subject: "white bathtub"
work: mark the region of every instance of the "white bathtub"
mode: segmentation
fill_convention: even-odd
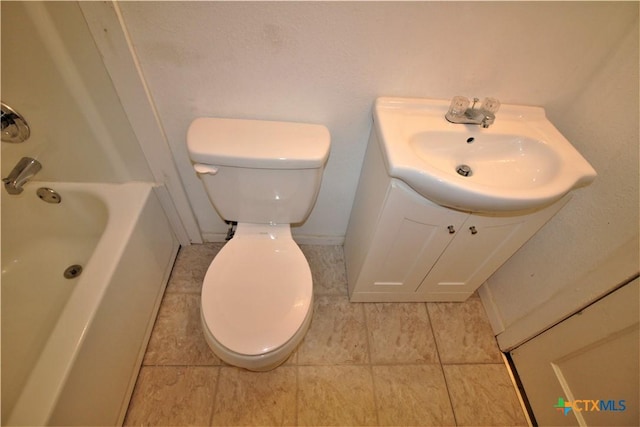
[[[21,195],[11,196],[2,189],[2,425],[116,425],[122,423],[158,307],[179,246],[151,185],[146,183],[102,184],[30,182]],[[35,193],[38,187],[49,187],[61,194],[61,204],[49,204],[39,199]],[[71,279],[63,278],[63,271],[74,263],[84,267],[80,276]]]

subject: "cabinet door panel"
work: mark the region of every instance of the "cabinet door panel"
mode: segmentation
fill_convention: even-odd
[[[471,214],[445,252],[421,284],[417,292],[424,295],[428,301],[462,301],[479,287],[485,281],[556,213],[569,199],[568,195],[561,201],[536,212],[517,216],[496,216]]]
[[[403,188],[404,184],[393,181],[368,257],[358,282],[358,292],[414,292],[420,284],[425,275],[437,260],[454,235],[449,233],[448,225],[458,229],[468,214],[450,211],[415,196],[413,191]]]
[[[419,291],[427,293],[472,293],[481,284],[527,240],[522,238],[521,228],[526,221],[526,217],[514,218],[510,221],[498,221],[494,218],[471,215],[453,241],[422,283]]]

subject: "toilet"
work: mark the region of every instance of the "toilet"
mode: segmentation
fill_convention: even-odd
[[[201,318],[204,335],[212,351],[225,363],[255,371],[270,370],[285,362],[303,338],[311,322],[313,307],[312,277],[307,260],[291,235],[291,224],[300,224],[306,219],[315,203],[330,148],[330,134],[323,125],[280,122],[216,118],[198,118],[191,123],[186,137],[189,155],[215,209],[224,220],[238,222],[233,238],[226,243],[211,263],[203,281],[201,300]]]

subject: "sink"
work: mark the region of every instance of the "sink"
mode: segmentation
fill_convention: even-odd
[[[450,101],[406,98],[378,98],[375,105],[375,124],[387,171],[391,177],[402,180],[422,196],[438,204],[469,212],[497,212],[535,210],[548,205],[561,198],[571,190],[587,185],[595,179],[596,172],[589,164],[546,118],[544,109],[530,106],[502,105],[494,124],[487,129],[476,125],[451,124],[444,117]]]
[[[551,182],[557,175],[561,163],[559,155],[547,145],[538,140],[518,135],[494,135],[490,136],[480,135],[466,138],[459,133],[445,132],[423,132],[415,135],[409,139],[409,145],[422,161],[442,173],[451,175],[461,165],[467,165],[469,169],[468,174],[457,174],[471,177],[466,184],[477,184],[504,188],[521,189],[532,188]]]

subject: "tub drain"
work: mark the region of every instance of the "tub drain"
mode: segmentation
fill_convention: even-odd
[[[68,279],[76,278],[77,277],[82,273],[83,267],[80,265],[75,264],[77,265],[72,265],[65,269],[64,273],[64,277]]]
[[[49,203],[57,204],[61,202],[61,195],[54,190],[50,188],[45,187],[41,187],[36,192],[37,196],[42,200]]]

